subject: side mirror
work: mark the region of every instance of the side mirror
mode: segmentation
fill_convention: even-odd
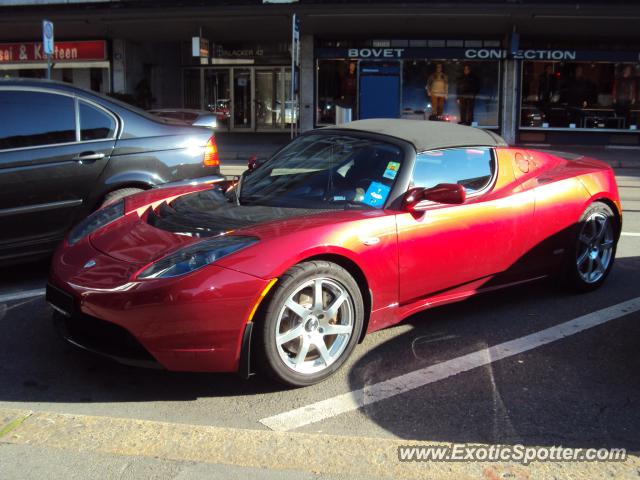
[[[458,184],[447,184],[443,183],[431,188],[427,189],[419,187],[410,189],[405,195],[403,201],[403,209],[411,213],[423,211],[425,208],[420,205],[422,201],[429,201],[444,204],[461,204],[465,202],[466,198],[466,192],[463,186]]]
[[[192,124],[193,126],[204,127],[214,129],[217,127],[217,116],[213,114],[205,114],[199,116]]]
[[[445,204],[461,204],[465,202],[466,198],[466,191],[463,185],[442,183],[424,191],[424,199],[435,202]]]
[[[247,169],[251,172],[252,172],[261,165],[265,162],[265,159],[260,159],[255,155],[251,155],[247,161]]]

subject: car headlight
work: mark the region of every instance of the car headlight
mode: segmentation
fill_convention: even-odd
[[[121,200],[117,202],[100,209],[87,217],[73,228],[69,234],[67,240],[70,245],[73,245],[86,236],[102,227],[123,216],[125,211],[124,200]]]
[[[137,274],[136,279],[168,278],[183,275],[201,268],[243,248],[250,246],[259,240],[255,237],[231,235],[207,239],[179,250],[153,263]]]

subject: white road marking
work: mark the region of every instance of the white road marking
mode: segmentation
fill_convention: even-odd
[[[640,296],[632,299],[576,318],[540,331],[433,365],[384,381],[299,408],[259,420],[263,424],[274,431],[288,431],[333,417],[346,412],[352,411],[438,381],[536,348],[562,339],[640,310]]]
[[[630,232],[622,232],[621,235],[623,236],[640,237],[640,233]]]
[[[0,294],[0,302],[4,302],[17,300],[39,296],[45,295],[45,288],[40,289],[28,290],[24,291],[11,293],[7,294]]]

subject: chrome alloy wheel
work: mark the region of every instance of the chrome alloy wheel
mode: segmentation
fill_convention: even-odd
[[[599,281],[605,274],[611,262],[614,243],[614,232],[612,222],[607,216],[600,212],[593,212],[584,222],[578,240],[576,264],[579,275],[586,283],[594,283]]]
[[[279,314],[276,326],[276,343],[278,354],[285,365],[299,374],[310,374],[322,371],[338,360],[347,347],[354,328],[354,310],[353,301],[346,288],[336,281],[328,278],[321,277],[309,280],[298,287],[287,299]]]

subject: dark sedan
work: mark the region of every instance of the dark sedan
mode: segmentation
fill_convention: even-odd
[[[167,183],[189,179],[205,182],[219,178],[219,158],[212,129],[191,127],[184,122],[159,118],[113,99],[65,84],[41,80],[11,79],[0,82],[0,262],[28,259],[51,252],[70,227],[103,204],[112,202],[126,195]]]

